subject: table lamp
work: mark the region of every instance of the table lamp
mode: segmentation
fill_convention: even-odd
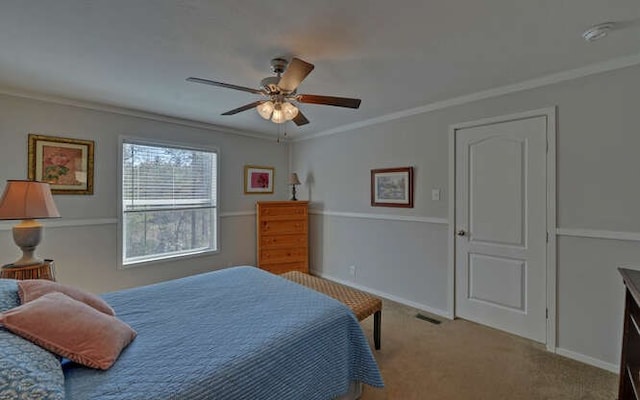
[[[43,226],[34,219],[47,218],[58,218],[60,215],[54,202],[48,183],[23,180],[8,180],[0,203],[0,220],[23,220],[12,228],[14,241],[21,249],[24,255],[9,266],[22,266],[39,264],[43,261],[35,257],[35,249],[40,242],[42,237]]]
[[[296,185],[302,184],[301,183],[298,178],[297,173],[291,173],[288,180],[288,184],[292,186],[292,196],[291,201],[296,201],[297,200],[296,195]]]

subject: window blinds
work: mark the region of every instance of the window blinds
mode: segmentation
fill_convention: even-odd
[[[187,208],[216,207],[216,153],[182,148],[132,143],[123,143],[123,211],[138,211],[160,209],[183,209]]]

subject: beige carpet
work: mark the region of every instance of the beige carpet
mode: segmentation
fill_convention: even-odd
[[[487,400],[506,399],[601,399],[614,400],[617,395],[617,375],[612,373],[547,352],[542,345],[496,330],[463,320],[445,321],[438,326],[415,318],[416,311],[385,300],[383,307],[382,326],[382,349],[374,352],[385,382],[385,389],[375,389],[365,385],[362,400],[461,399]],[[369,317],[361,323],[371,342],[373,319]]]

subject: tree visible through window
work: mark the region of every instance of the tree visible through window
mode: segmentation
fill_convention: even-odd
[[[216,250],[216,202],[217,152],[126,141],[123,144],[122,198],[123,264],[128,264]]]

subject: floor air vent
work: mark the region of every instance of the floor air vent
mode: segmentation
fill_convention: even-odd
[[[438,325],[442,322],[440,321],[435,319],[424,315],[420,313],[417,313],[415,317],[421,320],[423,320],[429,322],[433,324]]]

